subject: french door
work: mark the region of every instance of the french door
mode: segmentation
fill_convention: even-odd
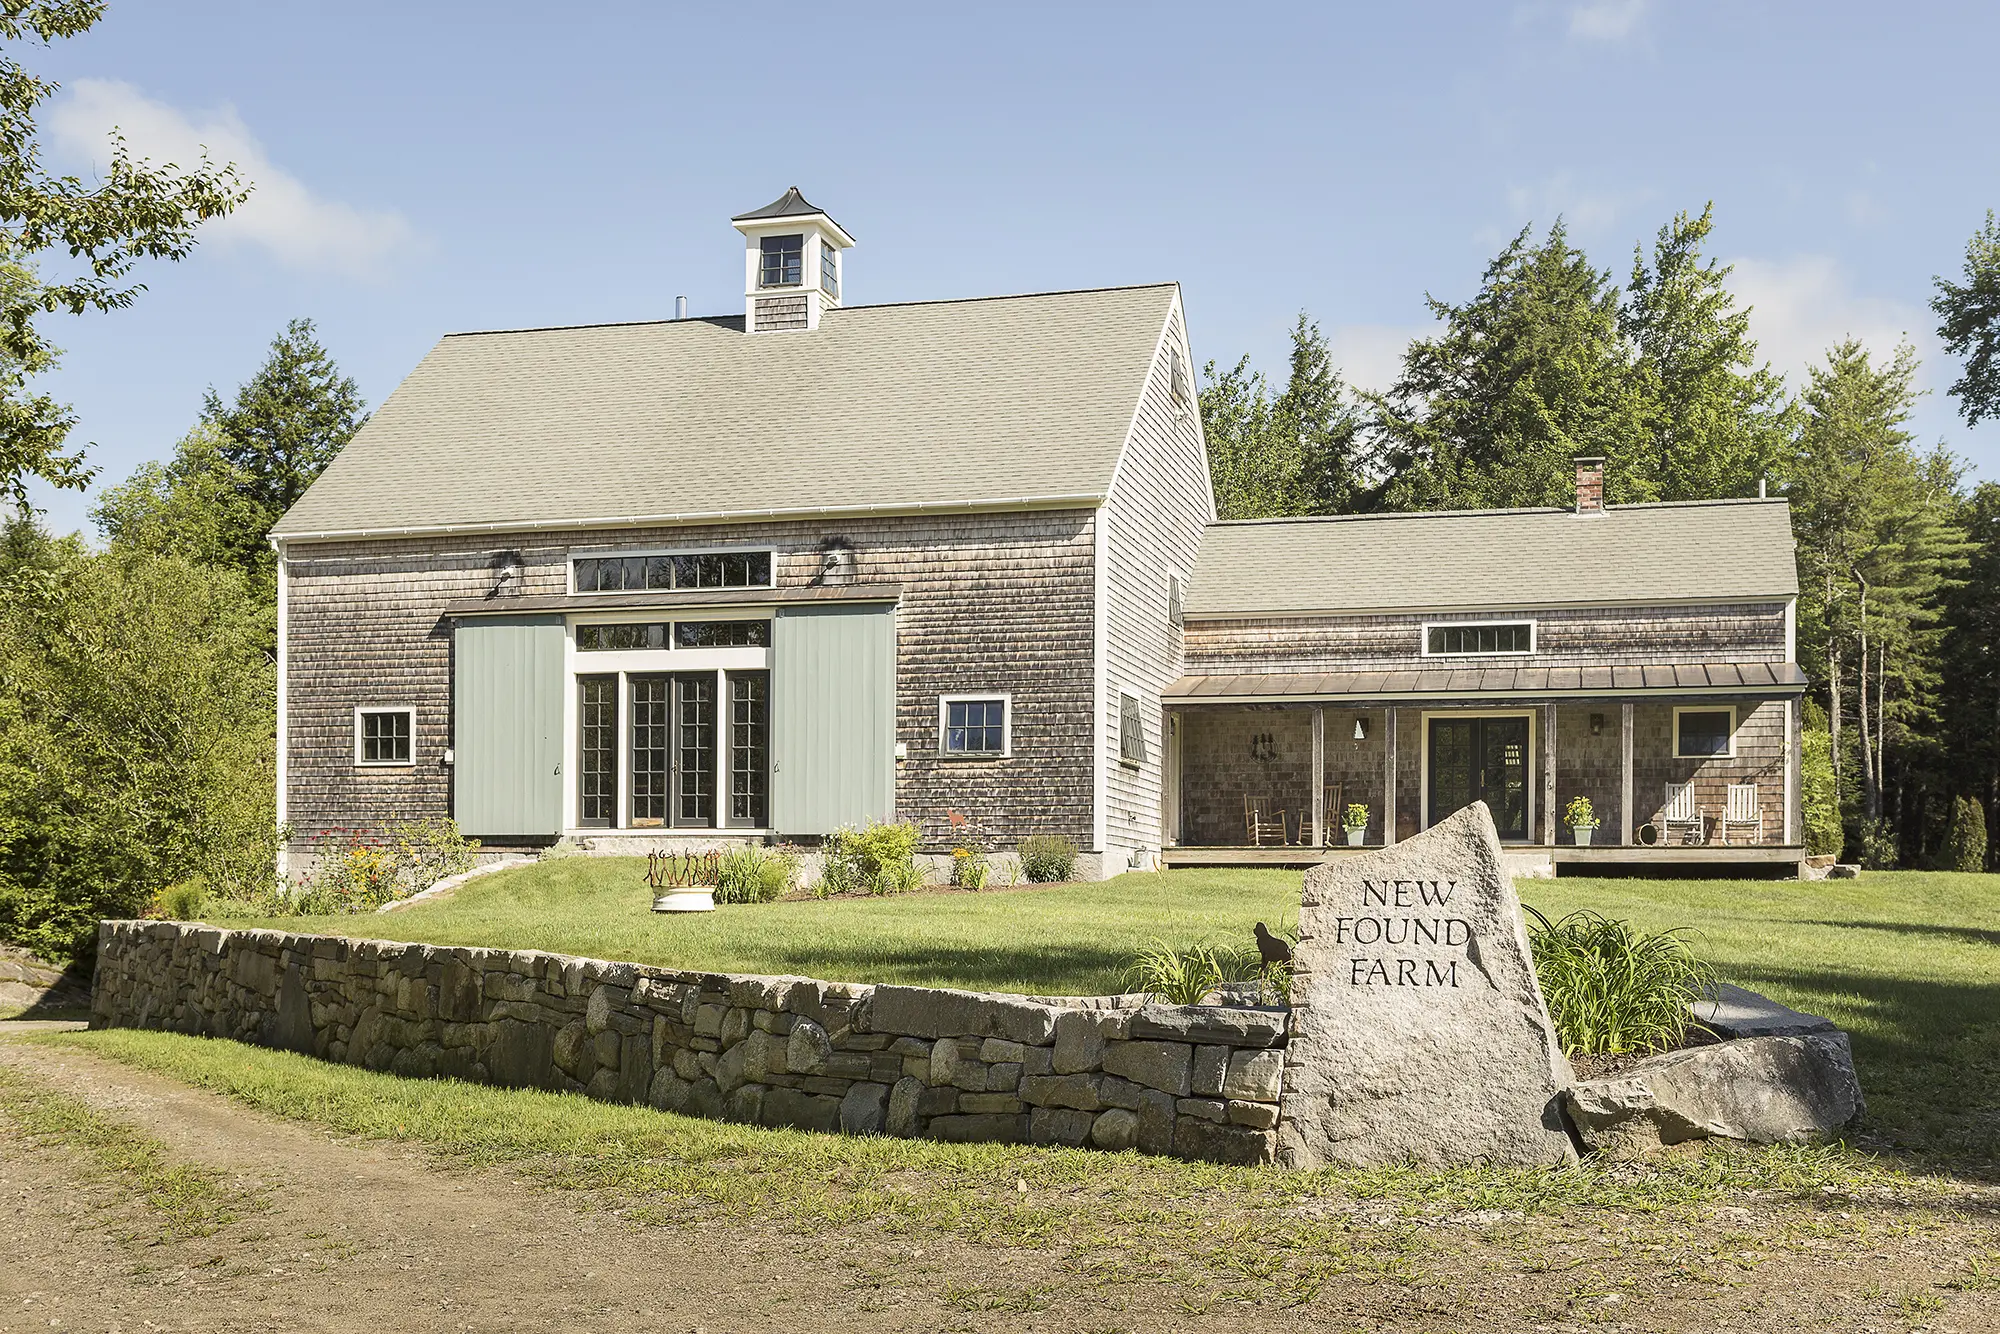
[[[1525,717],[1460,717],[1434,716],[1428,719],[1428,800],[1427,825],[1433,825],[1475,801],[1487,803],[1500,839],[1522,841],[1528,837],[1529,751],[1529,719]]]
[[[767,672],[603,673],[578,677],[578,823],[585,827],[665,828],[760,827],[766,822],[769,760]],[[726,809],[718,809],[718,793],[727,791]],[[726,698],[728,714],[719,712]]]

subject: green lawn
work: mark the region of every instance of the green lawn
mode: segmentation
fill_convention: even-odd
[[[1249,941],[1252,922],[1288,923],[1296,918],[1297,872],[1200,870],[1128,875],[1100,884],[998,892],[738,906],[691,917],[652,915],[637,859],[557,860],[475,881],[447,899],[383,916],[267,919],[227,923],[479,946],[526,948],[691,968],[1056,994],[1119,991],[1129,955],[1149,939]],[[1552,916],[1585,906],[1650,927],[1689,926],[1723,977],[1832,1019],[1851,1032],[1869,1106],[1868,1129],[1880,1141],[1963,1167],[2000,1163],[2000,876],[1878,873],[1844,882],[1573,879],[1519,882],[1525,900]]]

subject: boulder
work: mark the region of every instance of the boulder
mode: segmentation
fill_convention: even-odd
[[[889,1135],[907,1138],[916,1135],[920,1129],[918,1107],[926,1086],[915,1077],[905,1077],[894,1083],[887,1101],[884,1128]]]
[[[1830,1032],[1796,1036],[1745,1038],[1648,1057],[1612,1076],[1580,1082],[1565,1093],[1572,1121],[1587,1146],[1614,1156],[1642,1155],[1669,1144],[1707,1138],[1726,1138],[1755,1143],[1798,1143],[1829,1135],[1859,1118],[1864,1106],[1846,1034]]]
[[[1112,1151],[1128,1150],[1134,1147],[1138,1138],[1139,1120],[1135,1112],[1121,1108],[1112,1108],[1098,1115],[1091,1126],[1090,1142],[1100,1149]]]
[[[1368,855],[1317,866],[1306,874],[1294,958],[1291,1023],[1283,1076],[1279,1161],[1304,1169],[1330,1163],[1524,1166],[1572,1162],[1577,1152],[1561,1117],[1560,1094],[1572,1081],[1534,975],[1524,923],[1485,804],[1476,803],[1410,840]]]
[[[809,1020],[802,1020],[795,1024],[787,1038],[785,1052],[785,1067],[792,1074],[815,1074],[824,1070],[832,1052],[832,1044],[825,1030],[819,1023]]]
[[[841,1099],[838,1116],[841,1132],[852,1135],[874,1135],[882,1133],[885,1127],[891,1090],[890,1086],[881,1083],[863,1082],[854,1084]]]
[[[1806,1035],[1835,1031],[1835,1025],[1823,1017],[1793,1010],[1755,992],[1725,983],[1717,983],[1710,998],[1691,1007],[1694,1019],[1723,1039]]]

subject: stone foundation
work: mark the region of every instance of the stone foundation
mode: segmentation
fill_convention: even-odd
[[[402,1075],[540,1088],[754,1124],[959,1141],[1029,1142],[1139,1151],[1231,1163],[1266,1163],[1272,1155],[1288,1021],[1283,1010],[1143,1005],[1140,997],[1048,998],[682,971],[545,954],[225,929],[172,922],[102,922],[90,1025],[170,1030],[252,1042]]]

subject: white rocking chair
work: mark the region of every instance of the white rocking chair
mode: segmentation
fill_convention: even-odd
[[[1664,844],[1700,845],[1706,842],[1706,819],[1695,804],[1695,789],[1692,781],[1684,784],[1665,784],[1665,798],[1660,821]]]
[[[1726,805],[1721,827],[1721,842],[1729,844],[1731,832],[1741,830],[1753,833],[1752,844],[1761,844],[1764,839],[1763,815],[1755,784],[1730,784],[1726,790]]]

